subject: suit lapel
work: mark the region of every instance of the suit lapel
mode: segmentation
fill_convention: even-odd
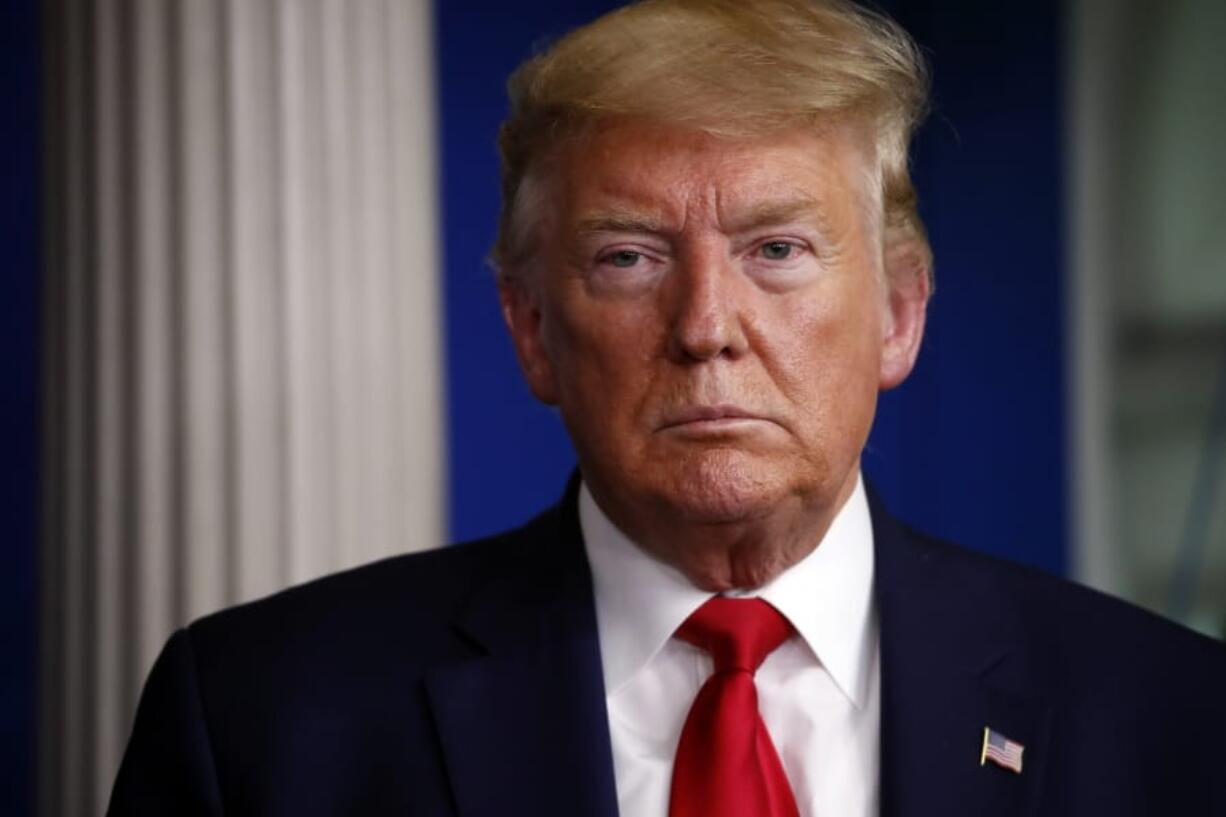
[[[881,814],[885,817],[940,814],[991,815],[1003,817],[1036,813],[1051,717],[1031,688],[1021,624],[992,578],[997,575],[974,557],[910,534],[885,512],[879,499],[871,497],[876,553],[876,592],[881,625],[882,699],[881,754]],[[980,761],[985,726],[1025,746],[1022,774]]]
[[[591,583],[571,490],[560,507],[537,523],[529,555],[505,566],[491,582],[474,593],[474,600],[457,621],[457,630],[484,654],[470,661],[431,672],[426,682],[459,814],[463,817],[490,817],[507,814],[617,816],[617,804]]]

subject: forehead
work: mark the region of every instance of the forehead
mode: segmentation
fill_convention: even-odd
[[[669,224],[705,217],[722,221],[733,220],[746,211],[805,203],[834,218],[843,210],[871,212],[879,207],[879,185],[870,140],[854,122],[837,122],[821,128],[796,128],[753,137],[729,138],[683,128],[642,121],[628,120],[592,126],[562,144],[548,173],[557,213],[566,221],[584,220],[592,210],[626,211],[639,215],[649,215]]]

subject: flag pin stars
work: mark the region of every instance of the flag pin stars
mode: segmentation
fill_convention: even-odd
[[[983,732],[983,741],[980,762],[982,767],[989,761],[1000,767],[1011,770],[1019,775],[1022,771],[1022,758],[1025,746],[990,728],[985,726]]]

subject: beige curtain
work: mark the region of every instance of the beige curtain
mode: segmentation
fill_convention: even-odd
[[[200,615],[337,569],[443,541],[443,474],[430,4],[424,0],[95,0],[45,3],[45,269],[44,512],[40,756],[40,802],[43,815],[96,815],[104,809],[144,676],[170,631]]]

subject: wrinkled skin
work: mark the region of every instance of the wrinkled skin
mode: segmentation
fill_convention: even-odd
[[[880,194],[868,136],[851,123],[735,141],[637,120],[605,124],[562,147],[541,175],[533,257],[522,269],[508,270],[501,291],[503,311],[528,383],[539,400],[558,406],[577,450],[584,479],[607,516],[638,544],[709,591],[760,586],[813,550],[854,488],[879,390],[900,384],[912,368],[922,335],[928,290],[927,275],[892,259],[910,256],[883,245]]]

